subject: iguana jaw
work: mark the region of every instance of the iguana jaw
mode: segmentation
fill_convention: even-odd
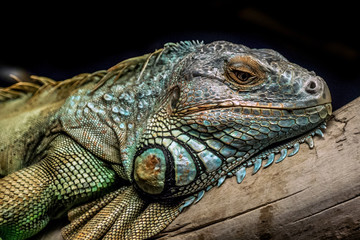
[[[270,114],[274,112],[271,110],[276,110],[280,111],[284,110],[291,111],[301,111],[312,112],[323,107],[327,109],[328,116],[332,114],[332,107],[331,102],[327,102],[312,106],[308,107],[296,107],[294,103],[293,106],[286,104],[281,103],[277,104],[269,103],[266,104],[256,103],[243,102],[235,100],[228,100],[230,101],[218,102],[220,103],[205,104],[184,109],[176,112],[176,114],[182,115],[186,115],[199,112],[213,109],[228,108],[240,108],[244,111],[248,111],[250,113],[258,113],[254,115],[264,115],[264,110],[269,112]]]

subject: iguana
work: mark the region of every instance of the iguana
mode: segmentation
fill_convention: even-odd
[[[47,225],[50,220],[67,214],[71,223],[62,229],[63,239],[144,239],[155,236],[167,226],[187,207],[199,201],[212,187],[219,186],[229,177],[235,176],[239,183],[244,179],[247,168],[252,167],[253,175],[262,167],[267,167],[297,153],[301,142],[306,142],[312,148],[314,134],[322,136],[326,121],[332,113],[330,92],[324,80],[314,73],[288,61],[277,52],[269,49],[251,49],[243,45],[222,41],[206,44],[197,40],[165,44],[163,48],[146,55],[125,60],[107,70],[78,75],[70,79],[56,82],[48,78],[33,76],[31,82],[20,82],[0,90],[0,155],[1,165],[0,194],[0,236],[4,239],[26,239],[36,234]]]

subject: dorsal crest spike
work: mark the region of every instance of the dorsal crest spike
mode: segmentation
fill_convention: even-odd
[[[181,41],[177,43],[171,43],[173,42],[167,43],[163,46],[168,49],[176,51],[191,52],[196,50],[196,49],[204,44],[203,41],[196,40],[193,40],[189,41]]]

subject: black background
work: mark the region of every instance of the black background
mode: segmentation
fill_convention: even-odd
[[[35,6],[33,2],[11,2],[1,7],[0,64],[0,86],[6,86],[12,83],[7,74],[12,73],[21,76],[28,74],[45,76],[58,80],[65,79],[82,72],[93,72],[100,69],[106,69],[124,59],[151,52],[162,47],[164,43],[185,40],[202,40],[206,43],[218,40],[225,40],[255,48],[271,48],[277,50],[289,60],[315,72],[326,80],[332,93],[334,109],[337,109],[360,95],[360,81],[359,14],[356,2],[350,5],[345,2],[334,1],[323,5],[314,2],[294,1],[283,2],[277,4],[272,1],[253,3],[246,1],[218,1],[198,1],[158,2],[154,1],[138,2],[117,1],[119,2],[94,1],[82,3],[73,1],[71,5],[63,2],[51,1],[44,5]]]

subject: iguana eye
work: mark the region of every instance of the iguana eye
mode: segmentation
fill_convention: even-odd
[[[261,68],[259,64],[249,56],[236,56],[229,60],[229,61],[226,65],[225,74],[227,79],[239,85],[241,88],[246,87],[250,87],[261,83],[264,76],[264,73]]]
[[[243,71],[234,69],[229,71],[228,76],[229,77],[236,82],[240,84],[250,84],[256,80],[256,76],[248,72]]]

